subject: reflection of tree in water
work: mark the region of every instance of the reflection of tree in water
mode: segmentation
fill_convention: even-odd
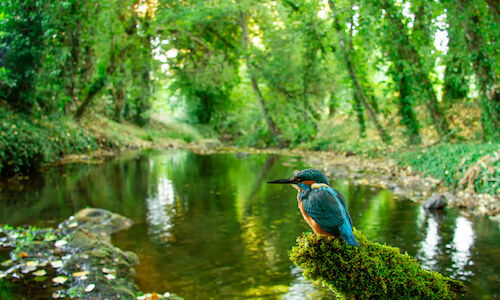
[[[174,189],[171,181],[166,178],[160,178],[157,187],[157,192],[146,199],[147,210],[148,234],[157,243],[162,243],[167,242],[171,238],[170,234],[170,230],[172,226],[171,221],[171,216],[176,214],[174,203]]]
[[[457,279],[465,280],[473,273],[467,269],[472,256],[471,249],[474,245],[475,241],[475,233],[469,220],[461,216],[454,218],[441,211],[426,211],[421,208],[424,218],[424,226],[421,230],[425,233],[425,237],[420,243],[420,247],[416,255],[423,267],[437,271],[447,270],[446,274]]]
[[[456,223],[454,232],[453,243],[451,249],[454,251],[450,254],[453,262],[454,275],[458,278],[464,280],[473,273],[465,268],[469,265],[469,263],[471,256],[471,249],[475,242],[475,233],[472,226],[472,222],[465,218],[461,216],[456,219]]]

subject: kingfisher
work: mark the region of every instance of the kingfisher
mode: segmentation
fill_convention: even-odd
[[[314,234],[318,234],[337,237],[342,237],[347,244],[358,247],[359,245],[353,233],[352,224],[352,220],[348,212],[346,201],[342,194],[330,186],[329,182],[325,175],[320,171],[315,169],[306,169],[296,173],[290,178],[269,181],[266,183],[275,184],[290,184],[298,190],[297,200],[299,209],[303,217],[314,232]]]

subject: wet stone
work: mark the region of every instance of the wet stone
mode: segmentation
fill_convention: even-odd
[[[77,298],[82,299],[134,299],[139,290],[134,281],[135,271],[133,267],[139,263],[136,253],[124,251],[114,246],[111,242],[110,235],[120,230],[127,229],[132,225],[132,220],[102,209],[86,208],[60,224],[57,229],[1,229],[3,236],[9,240],[3,243],[11,245],[20,258],[16,261],[3,261],[0,273],[5,280],[19,280],[16,278],[38,278],[52,283],[49,287],[40,287],[40,292],[45,291],[47,298],[66,298],[77,288],[85,292]],[[21,239],[27,230],[36,242],[27,243]],[[42,260],[44,265],[47,270],[36,270]],[[104,273],[102,269],[114,271]]]
[[[445,194],[438,193],[434,193],[423,205],[425,209],[442,209],[447,205],[448,201],[448,200]]]

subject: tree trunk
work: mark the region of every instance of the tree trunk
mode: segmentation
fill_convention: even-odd
[[[399,16],[400,12],[397,12],[393,4],[388,4],[388,0],[384,0],[382,4],[388,19],[396,30],[400,37],[396,44],[398,56],[397,59],[393,59],[393,63],[397,64],[401,64],[401,63],[409,65],[411,69],[402,68],[402,71],[408,71],[412,73],[417,82],[412,82],[406,78],[408,80],[405,84],[415,85],[418,83],[422,83],[421,87],[415,86],[414,89],[419,90],[423,90],[426,97],[424,100],[436,130],[441,138],[446,138],[451,134],[448,123],[437,101],[437,97],[432,84],[424,67],[420,56],[413,45],[412,45],[404,24]],[[402,76],[405,74],[399,74]]]
[[[468,15],[466,11],[475,11],[471,8],[467,6],[471,4],[467,1],[461,0],[456,0],[456,6],[457,14],[455,17],[460,20],[465,32],[466,43],[469,51],[472,55],[472,62],[474,71],[479,81],[480,93],[480,99],[482,114],[483,140],[488,141],[499,137],[500,124],[500,92],[495,74],[494,65],[493,61],[489,57],[485,49],[486,44],[482,35],[479,23],[479,16],[475,13]]]
[[[420,125],[416,118],[415,114],[412,107],[411,95],[410,93],[411,89],[411,85],[408,78],[405,74],[406,70],[404,68],[402,63],[397,63],[397,71],[401,74],[401,78],[399,81],[399,86],[400,114],[402,117],[402,122],[408,130],[409,142],[413,145],[421,143],[421,137],[419,131]]]
[[[253,91],[254,91],[258,104],[261,110],[267,126],[269,130],[275,139],[278,143],[280,147],[284,147],[284,143],[280,138],[281,133],[279,129],[271,118],[267,109],[264,104],[263,97],[254,74],[253,68],[250,62],[248,51],[248,34],[246,17],[244,13],[240,12],[239,20],[242,32],[242,49],[244,53],[244,58],[246,62],[247,70],[249,76],[251,81]]]
[[[103,89],[107,80],[107,74],[103,74],[98,76],[98,78],[91,83],[88,89],[84,100],[81,105],[80,105],[76,111],[74,116],[77,122],[79,122],[83,116],[94,97]]]
[[[346,63],[349,74],[353,83],[353,86],[356,94],[355,99],[361,102],[361,103],[367,112],[370,119],[372,121],[376,128],[380,137],[385,143],[389,143],[391,139],[390,135],[383,129],[378,120],[376,115],[371,106],[360,83],[351,58],[349,50],[347,48],[344,37],[344,33],[342,29],[339,21],[336,16],[335,5],[334,0],[329,0],[328,2],[333,16],[334,24],[335,29],[339,38],[340,44],[343,51],[345,63]]]

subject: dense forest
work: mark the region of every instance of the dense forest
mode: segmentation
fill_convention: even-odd
[[[498,44],[499,32],[498,2],[489,0],[447,0],[435,1],[413,0],[366,0],[190,1],[137,0],[69,1],[40,0],[36,1],[3,0],[0,7],[0,119],[0,170],[14,166],[17,171],[31,166],[30,162],[39,158],[93,149],[100,142],[82,131],[78,124],[83,119],[98,115],[119,123],[126,122],[147,128],[155,115],[171,116],[180,122],[191,124],[224,142],[241,146],[269,147],[301,147],[319,150],[346,150],[341,145],[349,145],[355,151],[360,147],[382,148],[388,145],[402,146],[460,142],[497,143],[500,135],[500,93],[498,81]]]

